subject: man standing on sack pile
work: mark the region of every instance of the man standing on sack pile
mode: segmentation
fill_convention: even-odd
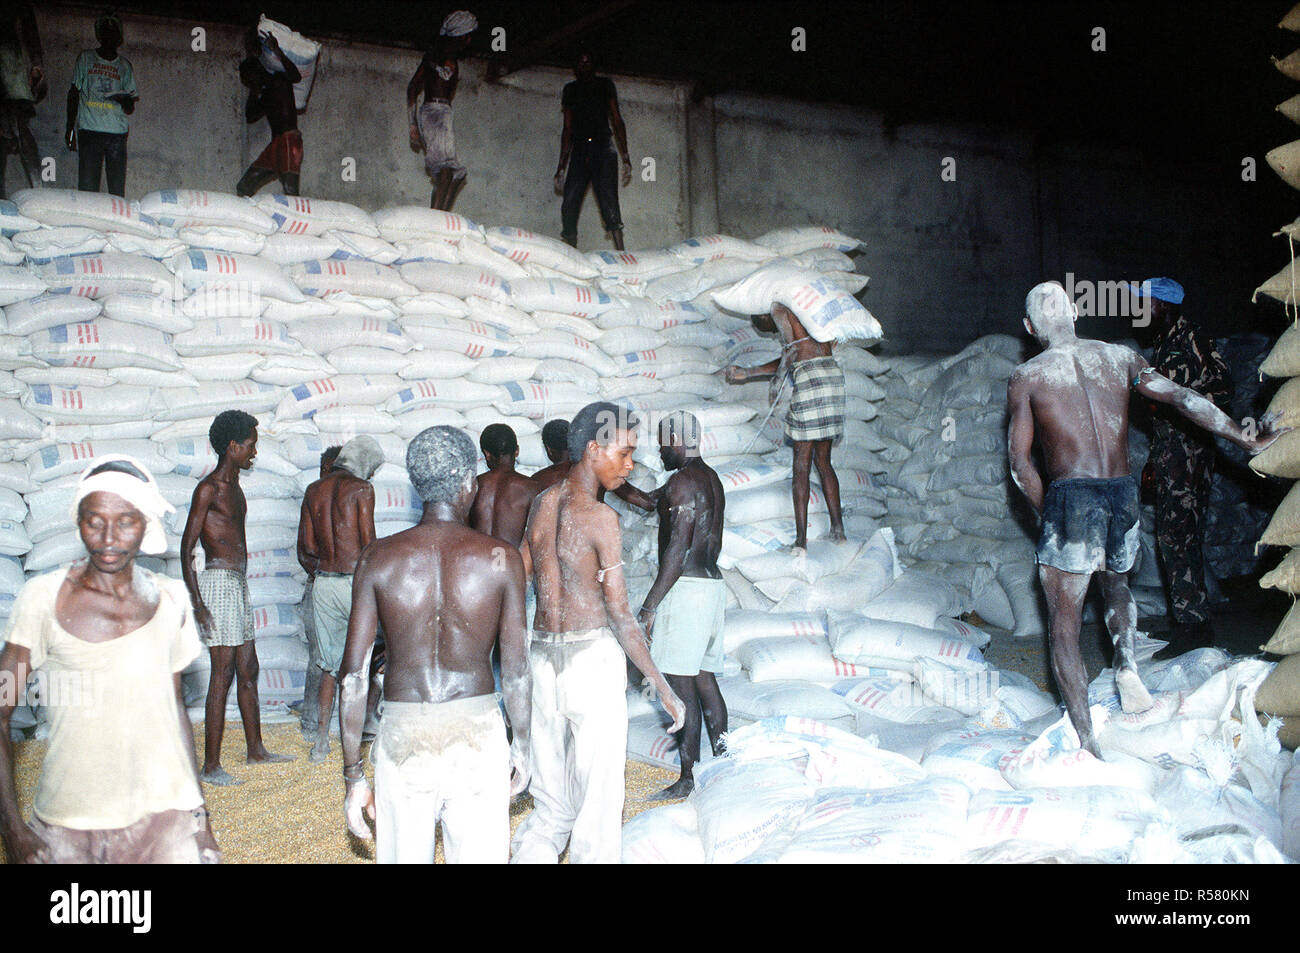
[[[1166,576],[1173,624],[1169,644],[1152,657],[1157,660],[1175,657],[1193,649],[1213,645],[1214,635],[1209,617],[1203,552],[1205,525],[1216,453],[1212,436],[1165,408],[1153,406],[1149,459],[1143,473],[1143,487],[1154,486],[1156,513],[1156,542]],[[1153,368],[1165,377],[1204,396],[1223,409],[1232,392],[1227,366],[1208,337],[1180,313],[1185,289],[1169,278],[1154,278],[1132,286],[1135,294],[1146,301],[1154,345]]]
[[[181,672],[203,651],[184,585],[135,566],[137,553],[162,554],[167,546],[162,518],[172,510],[143,464],[122,454],[98,457],[78,484],[72,509],[87,556],[86,561],[31,579],[19,593],[4,636],[7,643],[0,657],[0,829],[9,863],[216,863],[220,858],[198,780],[193,732],[182,697]],[[17,693],[34,671],[51,714],[49,740],[34,801],[34,818],[23,824],[15,790],[9,724]]]
[[[263,40],[271,54],[279,59],[282,71],[269,72],[255,54],[247,56],[239,65],[240,80],[250,90],[245,109],[246,122],[250,124],[265,116],[270,127],[272,141],[250,165],[236,185],[236,195],[250,197],[274,178],[279,178],[284,195],[298,195],[303,151],[302,135],[298,128],[294,85],[302,78],[299,69],[281,49],[274,34],[268,33]]]
[[[7,196],[4,179],[10,153],[17,154],[28,188],[40,186],[38,147],[28,124],[35,115],[35,108],[46,96],[49,87],[43,72],[43,57],[39,33],[31,3],[7,1],[0,4],[0,200]]]
[[[1016,369],[1008,383],[1008,457],[1012,478],[1043,523],[1036,551],[1040,581],[1047,599],[1052,671],[1083,750],[1101,758],[1089,711],[1087,673],[1079,649],[1082,608],[1093,574],[1100,573],[1106,624],[1115,646],[1115,682],[1123,712],[1137,713],[1152,706],[1133,656],[1138,612],[1126,580],[1139,548],[1140,516],[1137,485],[1130,473],[1128,453],[1129,410],[1132,391],[1171,408],[1201,428],[1258,454],[1279,436],[1266,416],[1257,434],[1235,423],[1209,400],[1165,378],[1131,348],[1076,337],[1077,309],[1061,284],[1046,281],[1032,289],[1026,299],[1025,329],[1044,347],[1042,352]],[[1046,485],[1031,453],[1036,438],[1041,447],[1048,481]]]
[[[604,229],[617,250],[624,249],[623,231],[618,194],[619,183],[626,188],[631,182],[631,168],[625,128],[619,109],[615,85],[609,78],[596,76],[591,55],[584,51],[579,56],[574,68],[575,80],[564,87],[562,95],[563,123],[560,157],[554,180],[556,194],[562,195],[562,240],[576,248],[578,219],[588,185],[592,185]],[[617,159],[613,148],[616,143],[618,150]]]
[[[351,608],[354,571],[363,551],[375,538],[374,516],[375,494],[369,480],[383,462],[383,451],[372,437],[362,435],[345,442],[327,475],[308,486],[301,509],[297,549],[298,561],[313,579],[312,598],[313,627],[316,640],[315,653],[321,671],[317,731],[309,758],[312,764],[324,763],[329,753],[329,722],[334,706],[335,690],[346,641]]]
[[[726,382],[733,384],[770,380],[770,398],[775,407],[789,382],[790,394],[785,431],[786,437],[793,445],[792,492],[796,537],[791,550],[797,555],[807,552],[807,517],[810,494],[810,471],[815,461],[831,524],[827,539],[831,541],[845,541],[838,479],[831,462],[831,448],[843,438],[847,396],[844,374],[832,354],[832,344],[815,341],[792,312],[781,304],[773,302],[770,316],[754,316],[751,320],[758,331],[779,333],[783,346],[781,358],[753,368],[728,366],[724,371]]]
[[[77,59],[67,101],[66,142],[67,148],[78,153],[78,190],[99,192],[102,171],[106,174],[108,192],[123,198],[127,159],[128,116],[132,114],[139,98],[131,64],[118,50],[124,41],[121,19],[112,13],[95,20],[94,33],[100,44],[99,49],[83,51]]]
[[[472,33],[478,26],[475,16],[467,10],[450,13],[442,23],[439,36],[432,50],[425,53],[407,88],[407,107],[410,118],[410,145],[413,150],[425,152],[425,171],[434,181],[430,208],[449,211],[466,177],[466,167],[457,159],[452,119],[452,105],[459,79],[459,59],[469,47]],[[424,100],[417,110],[416,104],[422,90]]]

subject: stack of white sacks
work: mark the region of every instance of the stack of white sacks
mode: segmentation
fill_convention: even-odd
[[[860,345],[881,336],[874,318],[852,298],[866,284],[849,255],[860,243],[829,228],[784,228],[750,241],[719,234],[648,252],[581,254],[555,240],[510,228],[483,228],[460,216],[413,207],[368,212],[344,203],[272,196],[249,200],[217,193],[163,190],[134,203],[98,194],[41,189],[0,204],[0,618],[27,575],[52,569],[81,553],[69,508],[75,477],[97,453],[130,452],[150,466],[177,512],[168,525],[170,551],[152,567],[179,576],[179,537],[195,482],[216,465],[205,434],[214,414],[233,406],[259,417],[257,467],[244,477],[263,704],[276,708],[301,695],[307,658],[300,605],[305,580],[293,554],[302,489],[316,477],[320,451],[362,432],[378,438],[387,462],[375,476],[377,532],[385,536],[413,524],[420,509],[403,467],[406,442],[426,426],[451,423],[472,434],[499,420],[516,429],[524,472],[547,465],[539,429],[597,398],[619,401],[650,419],[679,408],[694,412],[705,427],[703,451],[728,490],[721,564],[730,590],[722,687],[736,727],[763,741],[775,716],[817,720],[798,730],[847,744],[891,765],[871,781],[923,786],[936,811],[975,816],[935,763],[965,783],[992,777],[1007,752],[1068,745],[1068,730],[1037,736],[1060,716],[1052,700],[1025,679],[991,669],[980,654],[989,637],[958,619],[998,580],[1007,624],[1020,627],[1019,599],[998,562],[917,545],[955,542],[929,531],[946,520],[980,546],[1016,548],[1016,560],[1032,563],[1029,543],[1009,532],[1000,398],[1012,361],[1006,340],[991,338],[947,362],[882,360]],[[754,331],[745,315],[766,310],[775,299],[837,341],[849,389],[847,439],[835,452],[849,543],[829,544],[826,502],[814,481],[806,556],[783,551],[794,539],[789,453],[763,384],[728,386],[717,372],[727,364],[756,365],[777,357],[779,345]],[[624,548],[633,610],[656,574],[655,517],[624,509]],[[630,690],[629,755],[671,767],[678,759],[659,708]],[[942,377],[933,406],[950,410],[962,459],[933,442],[944,421],[909,432],[898,428],[930,406],[929,388]],[[632,483],[648,489],[664,480],[652,428],[643,431]],[[799,817],[827,784],[849,781],[804,765]],[[186,677],[188,701],[202,705],[207,673],[201,660]],[[894,535],[925,562],[904,571]],[[902,471],[913,457],[939,463],[920,475]],[[702,772],[698,798],[717,788]],[[1170,691],[1194,690],[1190,675]]]

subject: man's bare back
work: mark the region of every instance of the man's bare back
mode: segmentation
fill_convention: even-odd
[[[535,628],[549,632],[581,631],[610,625],[603,585],[597,574],[621,562],[621,536],[617,514],[613,509],[576,487],[567,479],[536,497],[528,523],[528,540],[537,589],[538,605]],[[605,578],[623,590],[623,605],[627,605],[624,578],[621,572],[604,574]]]
[[[503,551],[499,541],[461,524],[422,525],[374,542],[358,564],[353,612],[376,614],[387,644],[387,665],[384,688],[385,698],[395,701],[437,703],[494,692],[491,658],[500,620],[516,613],[522,620],[522,562],[517,552]],[[503,557],[508,571],[500,571]]]
[[[1043,448],[1049,480],[1083,477],[1109,478],[1129,475],[1128,426],[1130,392],[1134,380],[1146,365],[1141,356],[1128,348],[1095,340],[1077,339],[1069,344],[1051,347],[1018,367],[1009,384],[1013,431],[1016,425],[1016,412],[1027,407],[1032,413],[1034,427]]]
[[[477,476],[477,493],[469,518],[469,525],[478,531],[506,542],[518,549],[522,542],[530,508],[534,499],[542,488],[534,480],[511,469],[496,469]]]
[[[673,473],[656,501],[660,520],[658,542],[661,564],[669,548],[674,532],[683,532],[678,526],[683,526],[685,552],[681,562],[681,576],[720,579],[721,575],[716,564],[721,546],[724,506],[724,490],[716,472],[701,461],[697,464],[685,466]]]
[[[312,564],[312,571],[348,574],[353,572],[364,548],[374,540],[373,516],[375,499],[373,486],[344,469],[337,469],[308,487],[304,498],[299,533],[299,559],[306,566]]]
[[[547,489],[563,480],[571,467],[571,463],[565,460],[550,465],[532,474],[531,479],[539,486],[539,491]]]

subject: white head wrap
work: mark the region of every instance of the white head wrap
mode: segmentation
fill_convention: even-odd
[[[476,18],[470,11],[458,10],[448,15],[444,20],[440,29],[440,35],[452,37],[460,37],[472,32],[479,26]]]
[[[384,461],[383,451],[375,439],[366,435],[361,435],[351,439],[344,444],[333,464],[335,469],[343,469],[363,480],[369,480]]]
[[[105,492],[117,495],[138,510],[146,518],[146,528],[140,549],[142,553],[155,555],[166,552],[167,542],[162,520],[164,516],[175,509],[161,494],[153,476],[138,459],[124,454],[106,454],[95,458],[80,479],[70,513],[75,521],[78,517],[80,501],[92,493]],[[129,463],[147,478],[143,480],[130,474],[112,470],[92,475],[92,471],[106,463],[116,461]]]

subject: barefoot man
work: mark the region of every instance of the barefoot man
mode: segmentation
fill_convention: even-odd
[[[461,10],[450,14],[444,19],[435,46],[425,53],[407,88],[407,107],[410,119],[410,146],[415,151],[423,151],[425,170],[433,181],[430,208],[449,211],[466,177],[466,168],[457,157],[452,118],[452,105],[459,79],[459,59],[468,50],[477,21],[472,12]],[[422,92],[424,103],[416,107]]]
[[[508,543],[516,549],[520,547],[532,501],[541,489],[535,481],[517,472],[515,468],[519,448],[515,431],[506,424],[492,424],[484,429],[480,437],[480,447],[490,471],[477,477],[477,491],[469,517],[469,527]]]
[[[297,553],[299,562],[313,579],[312,605],[316,663],[322,672],[318,694],[318,717],[316,737],[309,759],[314,765],[325,762],[329,752],[329,723],[333,708],[337,679],[348,631],[354,570],[363,550],[375,539],[374,517],[375,495],[369,480],[383,462],[382,449],[371,436],[356,436],[343,445],[328,474],[308,486],[301,509]]]
[[[357,838],[371,839],[365,815],[374,820],[377,863],[433,863],[436,827],[441,818],[447,863],[505,863],[509,856],[509,801],[528,785],[530,684],[524,626],[524,567],[518,551],[464,525],[475,491],[475,453],[470,437],[457,429],[441,425],[419,433],[408,446],[407,469],[425,508],[418,526],[374,542],[364,553],[356,569],[352,614],[342,669],[341,720],[347,827]],[[375,790],[371,793],[363,771],[360,749],[372,645],[381,624],[387,641],[385,711],[374,746]],[[494,689],[490,655],[498,641],[501,649],[502,691],[514,731],[509,745]]]
[[[197,776],[193,733],[182,698],[181,673],[202,651],[188,597],[179,583],[135,566],[137,553],[162,554],[167,546],[162,520],[171,509],[143,464],[122,454],[98,457],[77,486],[72,510],[88,559],[32,579],[19,592],[4,637],[8,642],[0,656],[0,829],[9,863],[216,863],[219,858]],[[34,818],[25,826],[18,808],[9,725],[18,694],[33,671],[50,714],[50,733],[34,800]]]
[[[198,628],[210,652],[211,666],[205,713],[205,754],[201,780],[221,787],[242,783],[222,769],[220,755],[225,723],[226,702],[232,680],[236,680],[236,693],[246,741],[247,764],[279,763],[293,760],[292,756],[273,754],[263,745],[257,687],[259,668],[254,642],[254,625],[246,575],[247,555],[245,524],[247,505],[239,480],[239,471],[251,469],[256,454],[257,420],[238,409],[219,413],[209,430],[209,440],[218,458],[217,468],[195,487],[181,543],[182,577],[191,599]],[[194,567],[194,549],[201,541],[206,567],[198,574]]]
[[[793,546],[794,552],[807,552],[807,515],[810,492],[810,471],[814,461],[827,504],[831,527],[827,538],[835,542],[845,540],[838,480],[831,463],[831,447],[843,437],[846,390],[843,372],[832,355],[832,344],[819,342],[812,338],[795,315],[782,305],[773,302],[770,319],[756,317],[753,322],[757,330],[778,332],[783,343],[782,358],[753,368],[730,366],[724,372],[728,383],[738,384],[754,381],[771,380],[771,399],[774,404],[779,400],[788,376],[791,390],[785,432],[793,447],[792,489],[796,537]]]
[[[715,757],[722,753],[721,737],[727,731],[727,710],[715,677],[723,668],[723,634],[727,590],[717,565],[723,529],[724,491],[716,472],[703,461],[699,451],[701,432],[697,418],[679,411],[662,419],[659,428],[660,455],[666,469],[674,472],[656,498],[659,517],[659,572],[637,615],[651,643],[651,656],[686,707],[685,724],[677,739],[681,768],[679,780],[652,799],[659,800],[685,798],[693,788],[692,770],[700,755],[701,714]]]
[[[570,863],[620,863],[627,736],[625,654],[652,682],[677,731],[683,726],[686,709],[651,659],[641,629],[630,611],[622,565],[621,535],[616,512],[596,499],[598,488],[617,489],[632,470],[637,426],[626,410],[605,401],[585,406],[570,423],[569,450],[573,466],[564,481],[536,497],[524,540],[536,584],[538,604],[530,653],[532,680],[532,792],[535,808],[515,834],[513,863],[555,863],[568,842]]]
[[[1063,287],[1052,281],[1033,287],[1026,300],[1026,328],[1045,350],[1016,369],[1008,383],[1010,468],[1014,480],[1042,520],[1037,552],[1039,575],[1048,603],[1050,652],[1053,673],[1083,748],[1100,758],[1089,713],[1086,672],[1079,650],[1082,605],[1093,573],[1100,573],[1107,627],[1115,646],[1116,685],[1124,712],[1140,712],[1150,707],[1151,699],[1140,678],[1133,653],[1137,609],[1126,580],[1139,548],[1140,520],[1137,484],[1130,475],[1127,436],[1131,392],[1169,406],[1202,428],[1257,454],[1278,436],[1267,420],[1258,435],[1236,424],[1207,399],[1157,373],[1140,355],[1126,347],[1075,337],[1076,309]],[[1049,483],[1046,487],[1030,453],[1036,436],[1041,446]]]

